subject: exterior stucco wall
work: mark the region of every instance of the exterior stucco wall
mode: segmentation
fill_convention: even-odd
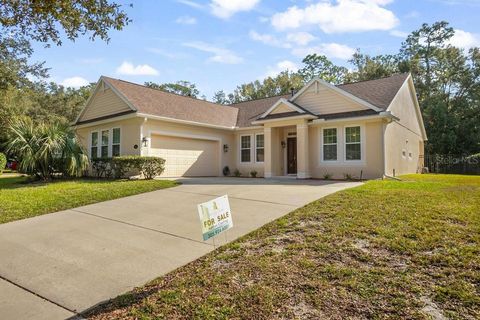
[[[326,174],[330,174],[335,179],[343,179],[345,174],[349,174],[357,178],[363,178],[370,179],[381,178],[383,175],[383,157],[382,153],[383,149],[382,144],[383,123],[379,120],[371,122],[360,121],[348,122],[327,123],[319,125],[310,126],[309,132],[310,154],[310,173],[313,178],[321,178]],[[344,128],[347,126],[361,126],[362,152],[362,160],[358,162],[356,161],[348,161],[344,160],[345,150]],[[322,132],[324,128],[337,128],[337,161],[323,161],[322,144]]]
[[[81,127],[76,129],[77,134],[83,146],[86,150],[88,155],[90,155],[91,132],[98,131],[100,136],[101,130],[110,130],[114,128],[120,128],[120,155],[140,155],[141,144],[140,129],[142,119],[138,118],[131,118],[128,119],[97,124],[93,124],[87,127]],[[137,145],[137,150],[133,147]]]
[[[236,131],[234,135],[234,143],[232,144],[233,148],[231,149],[233,157],[230,167],[230,170],[233,175],[234,170],[237,169],[240,171],[242,176],[248,177],[253,170],[257,171],[257,177],[264,177],[264,162],[256,162],[255,155],[255,134],[264,134],[264,129],[253,129],[251,130],[244,130]],[[251,136],[251,162],[241,162],[240,153],[240,142],[241,136],[246,135]]]
[[[384,135],[385,139],[385,174],[393,176],[395,174],[396,176],[400,175],[420,172],[421,168],[423,167],[424,143],[414,102],[410,85],[408,80],[402,87],[393,101],[389,109],[400,120],[389,123],[386,126]]]

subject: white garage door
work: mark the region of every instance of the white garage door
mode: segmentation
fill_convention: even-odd
[[[150,154],[161,157],[166,160],[165,165],[165,170],[162,176],[167,177],[194,176],[218,176],[219,172],[219,143],[215,141],[176,137],[160,135],[152,135],[151,140],[151,149]]]

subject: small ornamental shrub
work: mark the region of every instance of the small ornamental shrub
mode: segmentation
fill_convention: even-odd
[[[234,176],[236,177],[240,177],[241,175],[241,173],[237,168],[234,172]]]
[[[256,172],[258,171],[253,170],[250,172],[250,176],[253,178],[256,178],[258,173]]]
[[[323,179],[328,180],[330,180],[332,178],[332,174],[330,173],[326,173],[323,175]]]
[[[223,169],[223,175],[225,176],[229,176],[230,174],[230,170],[228,166],[225,166]]]
[[[347,180],[353,180],[355,179],[353,175],[349,173],[344,173],[343,176],[344,174],[344,179]]]
[[[0,153],[0,175],[1,175],[6,166],[7,161],[6,156],[2,153]]]
[[[157,157],[133,156],[119,156],[121,157],[107,158],[102,158],[92,159],[92,170],[95,177],[102,178],[122,178],[126,177],[127,173],[133,172],[142,174],[144,178],[148,180],[160,175],[164,170],[165,159]]]

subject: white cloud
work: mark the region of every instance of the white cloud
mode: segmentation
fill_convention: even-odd
[[[307,32],[297,32],[295,33],[288,33],[286,39],[287,37],[287,41],[294,43],[298,45],[304,46],[317,38],[311,34]]]
[[[201,51],[214,54],[208,59],[208,61],[220,63],[225,64],[238,64],[243,62],[243,58],[239,57],[233,52],[227,49],[217,47],[207,43],[199,41],[195,42],[191,42],[182,44],[187,47],[193,48]]]
[[[283,41],[272,35],[268,34],[261,34],[253,30],[251,30],[249,34],[249,35],[252,40],[261,42],[265,44],[277,47],[284,48],[290,48],[291,46],[290,44],[285,41]]]
[[[249,11],[253,9],[261,0],[212,0],[210,4],[211,9],[213,14],[218,17],[223,19],[227,19],[236,13],[242,11]]]
[[[454,36],[450,39],[450,44],[453,46],[458,47],[464,49],[469,49],[473,47],[480,47],[480,35],[471,33],[463,30],[456,29],[455,32]]]
[[[406,32],[405,32],[398,30],[392,30],[391,32],[390,30],[390,35],[401,38],[407,38],[409,34]]]
[[[384,8],[392,0],[338,0],[334,2],[328,0],[309,5],[303,9],[296,6],[289,7],[286,11],[274,14],[271,19],[272,26],[279,30],[295,29],[309,25],[317,25],[326,33],[354,32],[358,32],[374,30],[389,30],[394,28],[399,22],[393,12]]]
[[[117,68],[116,72],[119,74],[124,75],[152,75],[156,76],[160,73],[155,69],[147,64],[140,65],[136,65],[136,66],[129,62],[125,61]]]
[[[196,18],[189,16],[182,16],[178,18],[174,21],[178,24],[191,25],[193,25],[197,23],[197,22]]]
[[[204,7],[200,4],[196,2],[188,0],[177,0],[177,2],[194,8],[199,9],[203,8]]]
[[[82,86],[86,86],[90,84],[90,82],[86,79],[82,77],[78,76],[73,76],[75,77],[66,78],[59,84],[63,85],[65,87],[69,87],[78,88]]]
[[[268,67],[267,73],[263,76],[261,77],[262,79],[268,77],[274,77],[281,73],[282,71],[286,71],[286,70],[290,71],[295,72],[299,69],[298,65],[293,62],[289,60],[285,60],[278,62],[275,66],[271,67]]]
[[[296,48],[292,50],[292,54],[299,57],[304,57],[309,54],[321,54],[326,56],[330,58],[336,58],[346,60],[350,59],[356,50],[348,46],[336,43],[323,43],[316,46],[308,47]]]

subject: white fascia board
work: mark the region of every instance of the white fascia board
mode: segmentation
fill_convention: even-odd
[[[379,108],[366,101],[355,96],[351,94],[346,91],[339,88],[319,78],[314,78],[316,79],[313,79],[308,83],[290,99],[292,100],[290,101],[294,101],[308,89],[312,84],[317,83],[324,86],[345,97],[352,101],[353,101],[363,106],[376,111],[379,112],[383,110]]]
[[[300,113],[305,113],[305,110],[299,108],[286,99],[284,98],[280,98],[277,102],[261,115],[260,118],[262,118],[268,115],[269,114],[278,107],[281,103],[285,104],[294,111],[296,111]]]
[[[377,115],[365,116],[355,117],[341,118],[328,120],[322,119],[316,119],[309,123],[309,125],[323,124],[327,123],[331,123],[349,121],[361,121],[365,120],[386,119],[399,119],[389,113],[383,112]]]
[[[317,117],[313,115],[309,114],[302,114],[304,115],[299,115],[295,116],[278,118],[272,119],[261,120],[253,121],[252,124],[261,124],[266,123],[283,121],[287,120],[304,119],[317,119]]]

